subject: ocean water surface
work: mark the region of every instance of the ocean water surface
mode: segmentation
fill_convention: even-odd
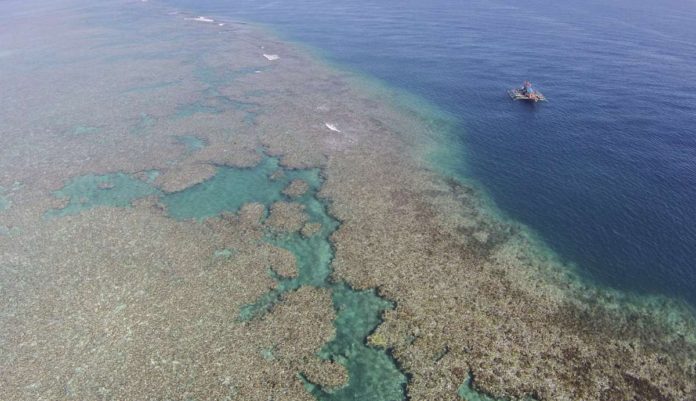
[[[696,2],[631,0],[550,3],[536,0],[521,3],[510,0],[358,1],[338,3],[325,0],[195,0],[166,0],[170,4],[200,13],[263,23],[291,39],[318,49],[329,60],[421,96],[457,119],[451,144],[461,151],[462,158],[437,161],[454,174],[479,183],[505,216],[525,224],[565,261],[576,264],[580,273],[600,283],[631,292],[669,295],[696,304],[696,80]],[[530,78],[550,101],[535,105],[511,102],[505,91]]]

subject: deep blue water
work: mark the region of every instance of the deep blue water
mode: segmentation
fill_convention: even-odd
[[[452,114],[460,121],[455,131],[466,154],[457,171],[480,182],[504,214],[527,225],[539,234],[562,258],[577,263],[581,271],[603,284],[641,293],[661,293],[682,298],[696,306],[696,82],[696,1],[600,0],[551,2],[539,0],[355,0],[348,2],[316,0],[168,0],[173,4],[207,15],[225,16],[264,23],[290,38],[319,49],[331,60],[422,96]],[[510,101],[504,90],[530,78],[551,102],[533,106]]]

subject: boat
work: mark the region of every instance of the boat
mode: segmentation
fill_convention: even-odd
[[[546,101],[545,96],[540,92],[535,90],[532,86],[531,82],[525,81],[521,88],[512,89],[508,91],[509,96],[514,100],[522,100],[529,101],[533,102]]]

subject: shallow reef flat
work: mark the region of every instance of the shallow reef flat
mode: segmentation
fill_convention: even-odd
[[[121,0],[105,3],[67,0],[57,5],[47,1],[9,2],[0,19],[0,74],[0,138],[0,400],[121,399],[156,400],[570,400],[696,400],[696,326],[693,313],[676,300],[632,296],[589,284],[556,259],[520,227],[491,214],[477,190],[442,174],[431,161],[433,153],[447,146],[447,117],[422,103],[321,62],[306,51],[249,24],[192,15],[152,2]]]

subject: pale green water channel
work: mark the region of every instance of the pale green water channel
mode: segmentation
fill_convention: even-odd
[[[373,290],[356,291],[345,283],[330,281],[331,263],[334,255],[329,236],[339,227],[339,222],[328,214],[325,200],[316,197],[322,182],[319,169],[294,170],[281,168],[276,158],[264,156],[261,162],[253,168],[218,167],[217,174],[210,179],[182,191],[166,194],[156,188],[149,182],[124,173],[115,173],[103,175],[87,175],[75,178],[54,194],[57,198],[69,198],[65,208],[51,210],[44,216],[52,218],[75,214],[98,206],[129,207],[132,201],[155,194],[166,205],[168,216],[180,220],[191,219],[200,220],[226,212],[236,212],[243,205],[250,202],[262,203],[268,208],[275,202],[286,198],[282,191],[292,180],[301,179],[309,184],[309,190],[295,201],[303,204],[311,223],[320,223],[321,230],[308,238],[296,232],[282,234],[267,232],[265,240],[274,245],[288,250],[296,256],[298,275],[293,278],[283,278],[272,271],[268,272],[278,283],[277,287],[242,309],[236,319],[243,321],[257,318],[270,310],[274,304],[281,302],[284,294],[304,286],[310,286],[330,289],[336,314],[335,324],[336,336],[321,349],[318,355],[322,359],[335,361],[347,369],[350,379],[345,386],[329,391],[311,382],[298,372],[307,390],[320,400],[354,400],[377,401],[403,400],[405,396],[406,377],[385,350],[367,345],[366,338],[379,325],[382,311],[393,307],[392,303],[380,297]],[[202,144],[188,137],[180,140],[194,150]]]

